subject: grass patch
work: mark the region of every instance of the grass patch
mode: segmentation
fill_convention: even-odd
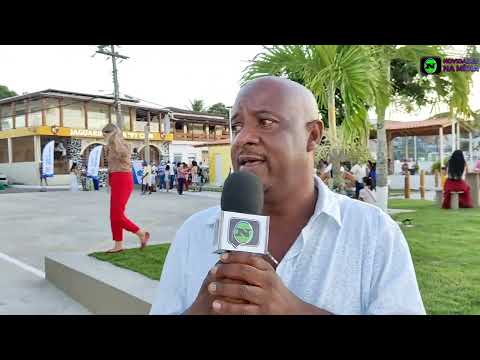
[[[402,209],[416,209],[416,213],[406,213],[394,215],[394,219],[400,221],[410,217],[414,226],[410,228],[401,226],[410,247],[420,289],[427,313],[432,314],[480,314],[480,209],[460,209],[456,211],[440,209],[434,202],[422,200],[401,200],[391,199],[389,203],[389,208]]]
[[[170,244],[160,244],[158,245],[152,245],[148,246],[143,250],[138,249],[140,248],[127,249],[120,253],[111,254],[107,254],[104,252],[93,253],[89,255],[99,260],[106,261],[123,268],[134,271],[154,280],[159,280],[163,266]]]
[[[422,200],[416,200],[390,199],[388,208],[403,209],[415,209],[415,213],[398,214],[394,216],[395,220],[400,221],[408,218],[412,219],[414,227],[410,228],[401,226],[409,244],[421,293],[428,314],[480,314],[480,209],[460,209],[456,211],[440,209],[434,202]],[[108,261],[115,265],[135,271],[155,280],[159,280],[165,258],[170,244],[150,245],[144,250],[130,249],[118,254],[95,253],[90,255],[100,260]]]

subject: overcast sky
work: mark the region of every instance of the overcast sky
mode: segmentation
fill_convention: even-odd
[[[208,106],[218,102],[228,105],[232,104],[239,89],[239,81],[243,70],[251,59],[261,50],[261,46],[207,46],[203,45],[189,46],[128,45],[120,47],[120,53],[131,57],[119,64],[120,93],[126,94],[162,105],[185,108],[189,106],[189,99],[202,98]],[[38,91],[50,88],[98,94],[100,89],[112,93],[111,60],[107,61],[105,56],[98,54],[92,58],[97,46],[78,45],[70,46],[45,46],[41,45],[31,46],[10,46],[0,45],[0,84],[5,85],[18,93]],[[394,120],[422,120],[429,116],[431,109],[427,108],[410,115],[394,112],[387,112],[387,118]],[[474,109],[480,109],[480,74],[476,72],[474,88],[472,92],[471,104]]]

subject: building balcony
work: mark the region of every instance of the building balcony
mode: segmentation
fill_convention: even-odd
[[[208,138],[207,138],[206,134],[195,134],[187,133],[189,134],[181,133],[175,133],[174,136],[174,140],[193,141],[198,141],[205,142],[222,140],[229,139],[229,135],[227,134],[217,135],[215,138],[212,133]]]

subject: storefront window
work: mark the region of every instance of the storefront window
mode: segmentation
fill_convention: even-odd
[[[16,103],[15,112],[16,113],[15,120],[15,127],[18,128],[22,128],[26,127],[25,115],[26,109],[26,104],[22,102],[18,102]]]
[[[57,125],[58,126],[60,125],[59,121],[60,117],[59,104],[58,99],[54,99],[53,98],[49,99],[45,99],[46,111],[46,125],[49,126]]]
[[[34,162],[34,139],[33,135],[28,137],[20,137],[11,139],[12,143],[12,162]]]
[[[7,163],[9,162],[8,155],[8,139],[0,139],[0,163]]]
[[[1,116],[1,129],[4,130],[8,130],[13,128],[13,121],[11,107],[8,103],[8,105],[1,106],[0,112]]]
[[[42,104],[40,100],[30,101],[30,111],[28,119],[28,122],[30,127],[34,127],[41,126],[42,124],[42,114],[41,110],[42,108]]]
[[[101,130],[104,126],[108,124],[109,120],[109,106],[107,105],[96,103],[88,103],[88,128],[95,130]]]
[[[67,105],[63,107],[63,121],[64,127],[77,128],[85,128],[85,120],[83,104],[79,103]]]

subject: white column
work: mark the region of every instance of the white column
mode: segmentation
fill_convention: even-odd
[[[454,119],[452,119],[452,123],[451,128],[452,126],[451,138],[452,148],[452,152],[456,149],[455,132],[455,123]]]
[[[12,144],[12,138],[8,138],[7,144],[8,146],[8,155],[9,163],[10,165],[13,161]]]
[[[440,127],[439,132],[439,139],[440,147],[439,151],[440,157],[440,165],[443,166],[444,152],[443,135],[443,127]]]
[[[473,141],[472,132],[469,132],[469,160],[472,161],[473,161]]]
[[[455,123],[457,124],[456,140],[457,144],[456,149],[460,149],[460,136],[461,138],[460,129],[460,122]]]
[[[405,139],[406,139],[405,142],[405,159],[409,160],[408,159],[408,136],[406,136]]]
[[[34,136],[34,160],[35,162],[39,162],[41,159],[41,140],[40,136]]]
[[[414,160],[416,163],[417,159],[417,137],[415,136],[413,137],[414,145]]]

